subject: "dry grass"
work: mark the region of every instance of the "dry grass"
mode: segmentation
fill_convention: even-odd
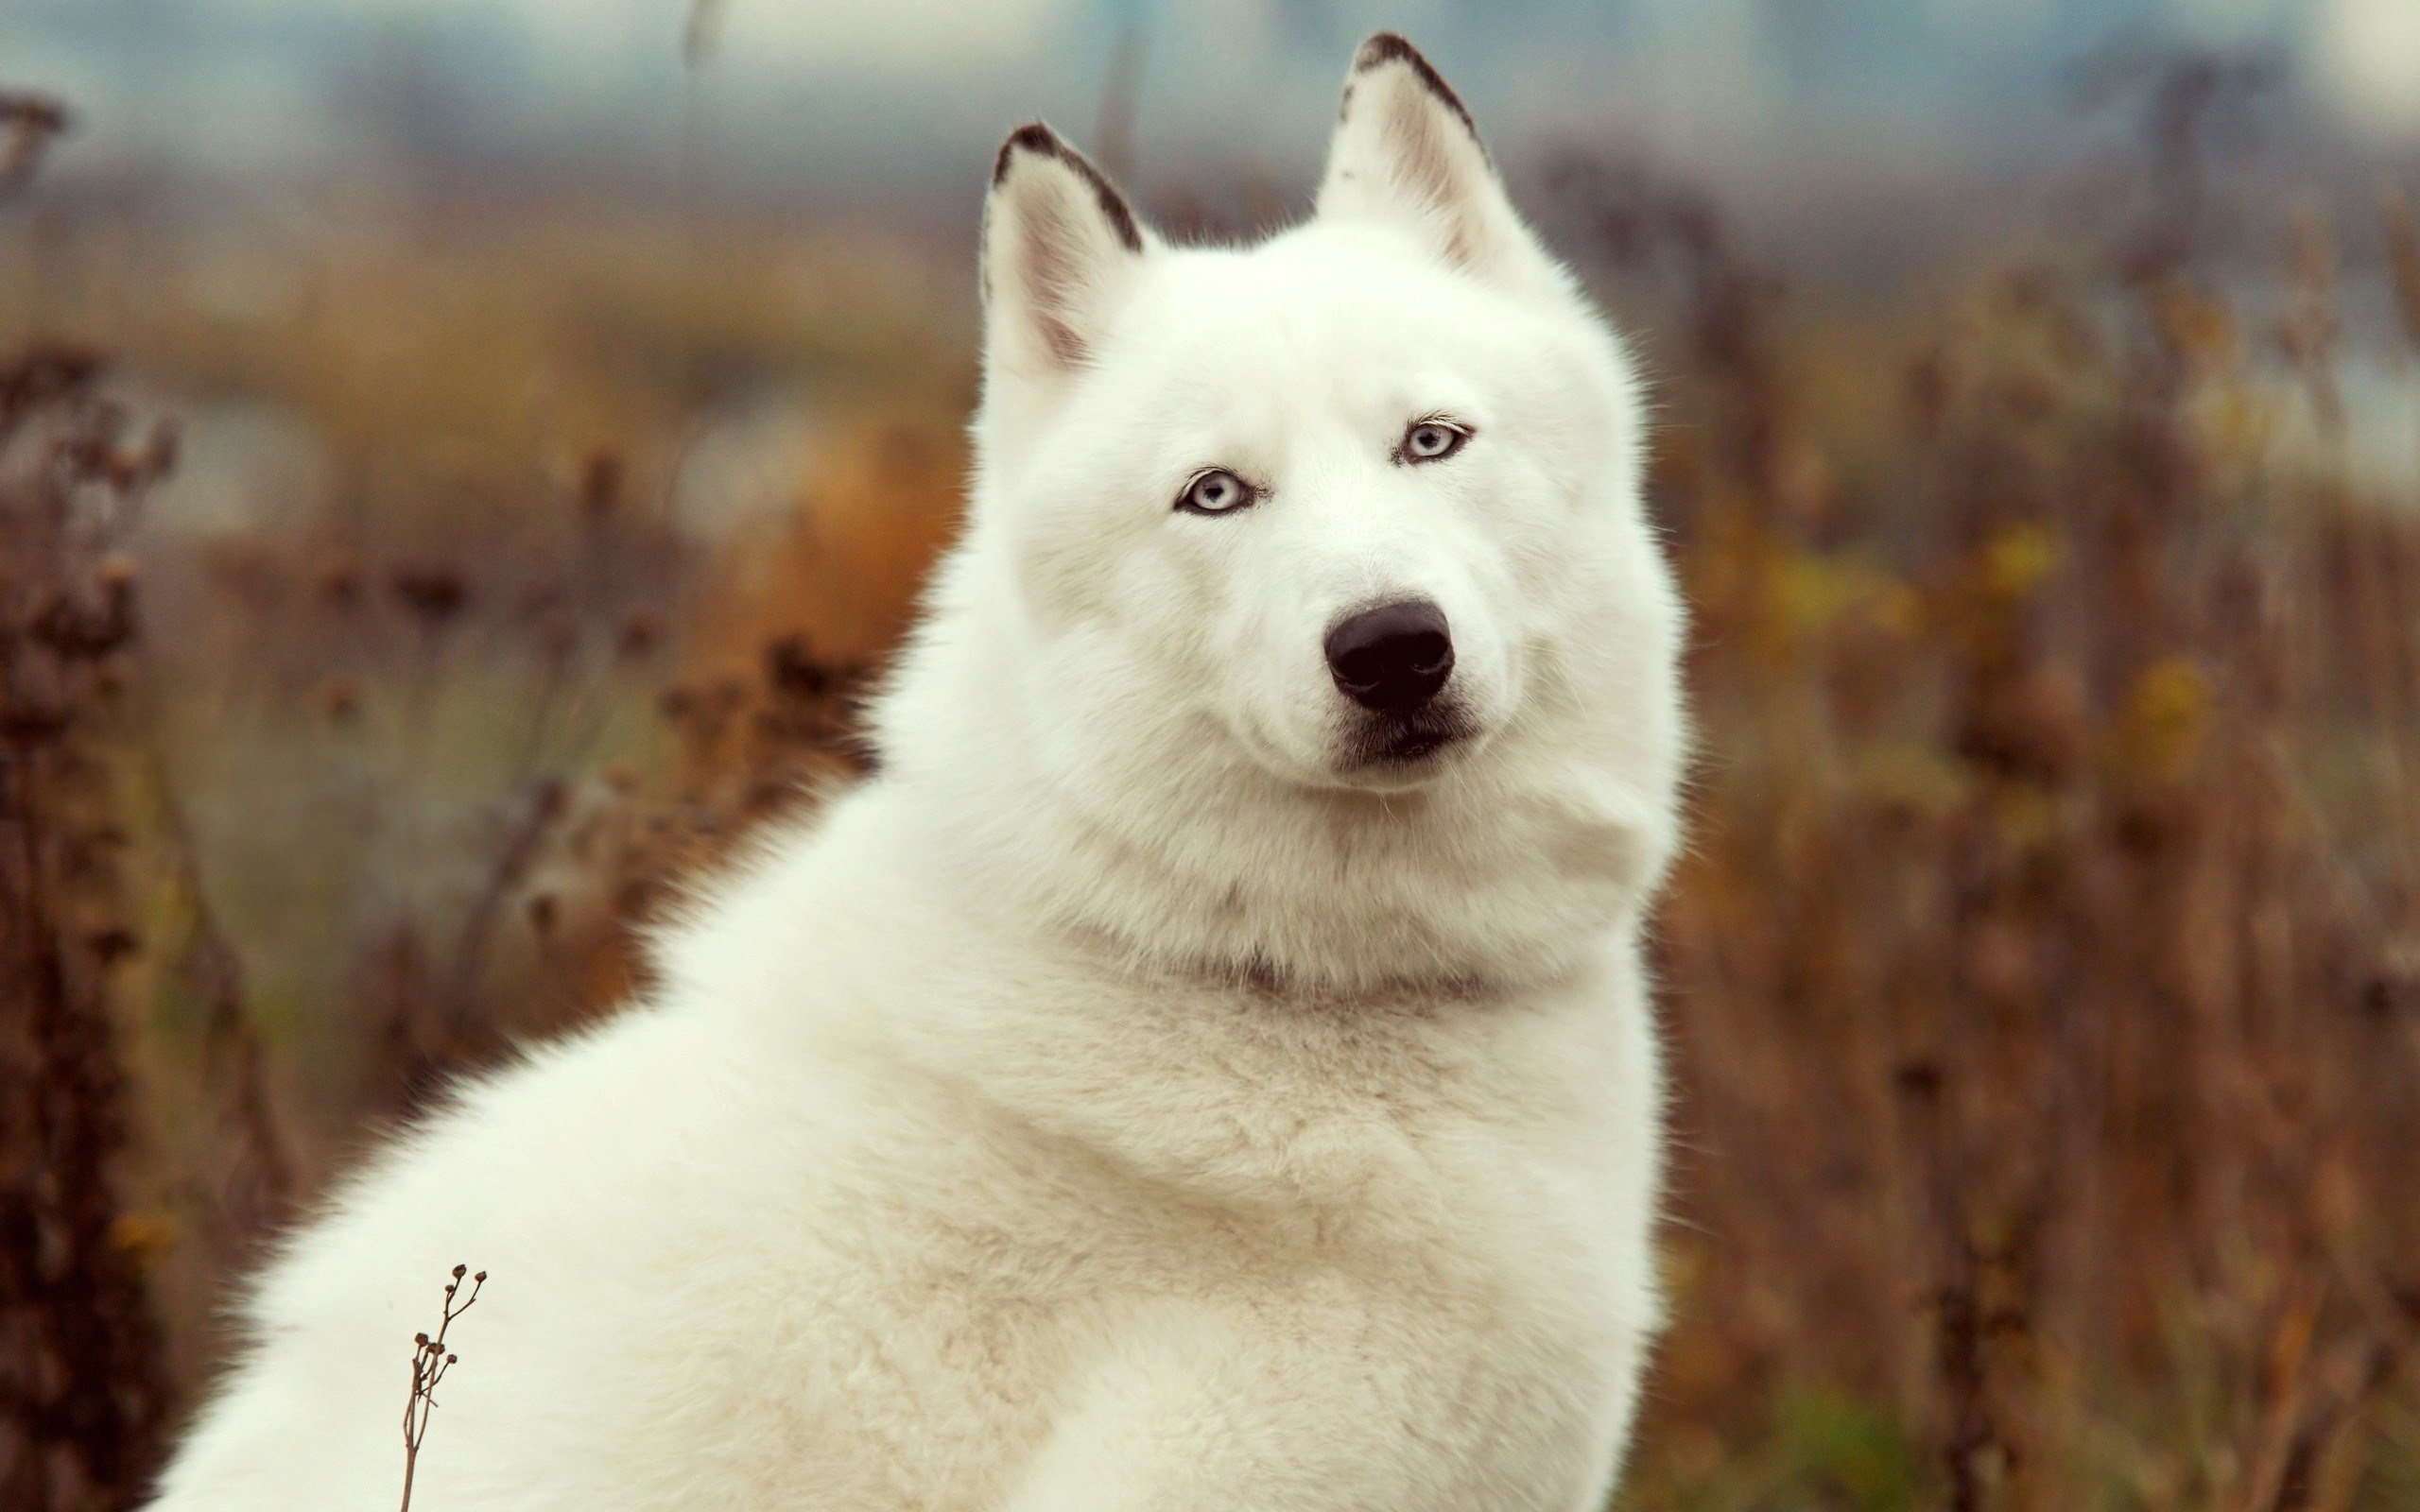
[[[76,348],[40,345],[0,359],[0,1504],[39,1512],[127,1501],[147,1474],[168,1397],[159,1334],[113,1179],[129,1138],[129,1101],[109,1005],[112,967],[132,947],[118,861],[121,843],[103,750],[115,725],[135,627],[131,570],[117,551],[147,491],[171,463],[172,437],[138,426],[98,392],[98,361]],[[0,198],[15,188],[66,116],[48,100],[0,95]]]
[[[2150,79],[2140,177],[2097,237],[1882,312],[1789,304],[1699,196],[1587,156],[1555,175],[1560,213],[1620,311],[1650,325],[1667,414],[1653,484],[1699,622],[1691,670],[1707,747],[1691,854],[1658,927],[1682,1094],[1669,1340],[1626,1505],[1645,1511],[1911,1507],[2376,1512],[2420,1507],[2420,1205],[2407,1170],[2420,1124],[2420,477],[2382,493],[2345,465],[2339,263],[2320,216],[2269,217],[2277,253],[2252,270],[2215,252],[2193,123],[2229,80],[2187,69]],[[157,1354],[77,1356],[134,1405],[120,1430],[40,1418],[90,1464],[136,1466],[222,1346],[206,1309],[266,1229],[445,1073],[610,1006],[635,980],[631,931],[675,886],[816,777],[858,766],[846,706],[903,627],[915,583],[953,524],[968,374],[962,312],[926,309],[929,263],[771,226],[679,230],[622,210],[428,203],[347,234],[229,254],[102,215],[8,265],[16,331],[104,339],[154,387],[268,408],[312,439],[309,468],[237,474],[251,508],[137,542],[147,637],[95,664],[75,785],[16,808],[112,835],[100,933],[10,898],[10,927],[36,952],[119,940],[76,980],[95,1076],[69,1100],[103,1131],[73,1233],[123,1282],[110,1306],[165,1338]],[[715,416],[753,393],[820,409],[814,439],[770,449],[782,505],[728,532],[681,518]],[[2393,201],[2380,279],[2420,355],[2420,232]],[[0,1363],[0,1482],[25,1470],[24,1414]],[[124,1504],[130,1472],[102,1470],[37,1506]],[[95,558],[43,579],[109,602]],[[0,1318],[26,1317],[25,1280],[0,1272]],[[196,467],[162,507],[211,505]]]
[[[1685,366],[1655,482],[1699,623],[1691,674],[1707,744],[1696,843],[1660,923],[1681,1074],[1679,1219],[1668,1251],[1678,1308],[1632,1506],[2367,1509],[2420,1506],[2420,1201],[2408,1166],[2420,1128],[2420,479],[2373,498],[2344,481],[2334,255],[2314,217],[2293,226],[2269,310],[2244,310],[2158,172],[2103,242],[1991,274],[1919,323],[1897,354],[1791,315],[1732,253],[1707,206],[1647,175],[1576,163],[1562,182],[1612,267],[1654,273]],[[2411,283],[2409,212],[2389,207],[2396,277]]]

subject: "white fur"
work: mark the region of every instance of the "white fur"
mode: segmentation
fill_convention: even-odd
[[[876,715],[883,773],[831,803],[666,939],[650,1001],[481,1082],[373,1164],[265,1278],[249,1309],[256,1337],[164,1475],[162,1510],[378,1508],[396,1498],[409,1347],[457,1261],[490,1271],[419,1462],[419,1512],[649,1509],[1582,1509],[1599,1506],[1614,1478],[1657,1311],[1652,1257],[1660,1089],[1637,933],[1676,839],[1681,612],[1639,503],[1641,410],[1619,347],[1514,215],[1477,139],[1408,50],[1381,38],[1357,61],[1316,218],[1253,249],[1128,249],[1106,193],[1050,138],[1011,139],[987,215],[987,380],[969,524]],[[1411,767],[1361,763],[1320,646],[1340,613],[1413,593],[1447,611],[1470,736]],[[1225,466],[1265,489],[1253,508],[1210,518],[1170,507],[1190,474]],[[1405,426],[1435,412],[1471,426],[1473,440],[1443,463],[1393,461]]]

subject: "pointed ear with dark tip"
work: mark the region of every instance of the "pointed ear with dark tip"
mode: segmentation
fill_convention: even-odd
[[[1362,43],[1349,75],[1317,205],[1322,220],[1369,220],[1391,224],[1408,232],[1450,264],[1508,286],[1546,291],[1564,288],[1563,275],[1519,218],[1462,102],[1419,52],[1394,32],[1379,32]]]
[[[1094,165],[1044,124],[1034,123],[1012,132],[999,152],[985,210],[983,242],[987,368],[1028,379],[1065,374],[1087,362],[1115,303],[1147,251],[1147,236],[1121,195]]]

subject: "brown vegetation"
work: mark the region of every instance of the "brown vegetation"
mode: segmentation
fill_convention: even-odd
[[[1691,681],[1707,739],[1695,844],[1662,919],[1662,955],[1681,1067],[1679,1218],[1668,1250],[1678,1311],[1649,1429],[1636,1506],[2343,1509],[2420,1506],[2420,1198],[2410,1171],[2420,1112],[2420,490],[2377,498],[2347,482],[2337,372],[2336,256],[2313,216],[2290,230],[2273,314],[2237,309],[2203,234],[2204,164],[2170,142],[2200,72],[2150,78],[2153,146],[2134,204],[2083,252],[2001,268],[1952,300],[1897,356],[1792,333],[1775,289],[1738,265],[1706,205],[1643,174],[1574,163],[1561,183],[1613,267],[1655,272],[1686,355],[1655,479],[1698,621]],[[2399,203],[2389,210],[2394,270],[2408,285],[2414,241]]]
[[[114,549],[147,487],[168,467],[173,449],[165,431],[140,432],[96,390],[96,359],[70,347],[33,347],[0,359],[0,1504],[39,1512],[124,1502],[150,1469],[168,1386],[139,1257],[112,1180],[127,1137],[127,1091],[109,1010],[112,969],[130,946],[115,855],[122,839],[99,754],[123,681],[122,655],[135,634],[132,573]],[[47,100],[0,96],[0,126],[12,133],[0,157],[0,194],[18,182],[65,113]]]
[[[1704,747],[1695,835],[1657,935],[1679,1082],[1674,1310],[1628,1504],[1639,1508],[2395,1509],[2420,1507],[2420,1202],[2407,1169],[2420,1131],[2420,478],[2365,483],[2346,456],[2342,261],[2315,210],[2221,253],[2204,124],[2253,81],[2191,61],[2138,78],[2146,145],[2096,234],[1889,310],[1792,303],[1698,193],[1586,153],[1551,176],[1557,223],[1618,312],[1644,322],[1665,416],[1652,484],[1699,624],[1691,669]],[[251,513],[119,542],[134,501],[210,503],[112,399],[96,365],[50,341],[0,371],[0,649],[8,995],[0,1004],[0,1504],[121,1506],[224,1342],[207,1321],[233,1267],[372,1129],[509,1042],[602,1012],[638,979],[631,932],[680,885],[811,784],[862,768],[848,714],[955,516],[964,330],[925,311],[915,263],[769,226],[673,232],[591,206],[553,207],[467,246],[442,201],[389,221],[374,243],[287,248],[256,309],[206,256],[147,275],[148,299],[59,300],[12,320],[111,342],[154,383],[274,409],[313,438],[307,479],[241,472]],[[762,390],[819,410],[814,442],[776,454],[788,496],[728,529],[683,518],[714,428]],[[2420,232],[2392,198],[2375,282],[2408,326],[2393,362],[2420,361]],[[134,233],[99,224],[70,239],[107,287]]]

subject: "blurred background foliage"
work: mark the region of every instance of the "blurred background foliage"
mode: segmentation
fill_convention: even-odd
[[[1619,4],[773,4],[769,0],[23,0],[0,27],[0,1507],[122,1507],[230,1341],[214,1311],[260,1245],[449,1074],[607,1010],[642,981],[633,932],[763,818],[865,768],[851,715],[957,520],[973,376],[972,230],[991,146],[1038,106],[1091,142],[1179,234],[1242,235],[1301,212],[1341,60],[1370,25],[1405,26],[1469,95],[1532,215],[1634,337],[1662,412],[1651,492],[1698,620],[1690,669],[1704,736],[1691,850],[1655,932],[1680,1089],[1668,1279],[1675,1313],[1623,1505],[1635,1511],[2420,1508],[2420,15],[2400,0],[1632,0]]]

